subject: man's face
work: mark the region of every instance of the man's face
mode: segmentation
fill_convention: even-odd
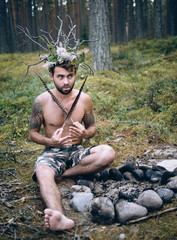
[[[54,75],[49,74],[51,75],[50,76],[54,82],[56,89],[61,93],[65,95],[69,94],[72,90],[74,86],[75,82],[76,74],[73,72],[68,71],[63,68],[56,66],[55,68]]]

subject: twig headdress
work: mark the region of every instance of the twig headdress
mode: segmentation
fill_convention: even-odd
[[[88,65],[84,63],[85,56],[83,51],[79,51],[79,47],[84,41],[80,42],[80,40],[76,38],[76,25],[73,25],[71,18],[69,17],[70,24],[69,25],[69,31],[68,35],[65,34],[63,30],[63,22],[60,18],[58,15],[57,18],[60,22],[60,27],[58,28],[55,24],[54,26],[57,31],[57,36],[55,41],[52,36],[52,29],[49,33],[41,29],[42,35],[36,37],[31,35],[27,27],[18,26],[18,29],[30,40],[44,50],[47,51],[47,55],[40,55],[40,61],[36,63],[30,64],[23,62],[21,62],[28,66],[26,74],[28,74],[29,68],[42,62],[45,62],[45,67],[52,67],[58,64],[61,64],[65,62],[77,67],[80,65],[84,68],[90,69],[89,70],[89,74],[93,74],[93,73],[92,69]]]

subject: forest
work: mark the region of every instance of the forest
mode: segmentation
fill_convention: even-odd
[[[59,17],[63,20],[66,31],[69,31],[67,27],[69,23],[68,16],[72,18],[73,24],[77,24],[77,38],[81,40],[89,40],[90,48],[94,37],[92,31],[95,27],[93,18],[95,13],[99,17],[98,9],[92,7],[95,1],[90,0],[0,0],[0,32],[4,34],[0,34],[0,52],[4,53],[11,52],[28,52],[40,50],[38,47],[22,35],[18,28],[19,25],[27,28],[31,34],[36,37],[41,35],[41,30],[47,32],[51,31],[54,37],[56,33],[55,25],[57,25],[57,17]],[[107,16],[106,22],[104,23],[109,30],[110,42],[113,43],[126,42],[134,39],[151,38],[162,38],[168,36],[173,36],[177,35],[177,2],[174,0],[122,0],[106,0],[99,3],[97,8],[99,8],[100,4],[105,4],[107,9],[105,13]]]

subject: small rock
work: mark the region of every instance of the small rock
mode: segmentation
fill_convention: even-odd
[[[166,171],[162,174],[161,179],[161,180],[160,184],[163,185],[167,183],[169,178],[173,177],[174,175],[174,173],[172,172]]]
[[[132,178],[132,174],[129,172],[125,172],[123,175],[124,179],[127,180],[131,180]]]
[[[159,188],[157,191],[157,193],[163,201],[163,203],[169,203],[174,196],[174,192],[172,190],[165,188]]]
[[[139,181],[143,181],[144,179],[144,172],[140,169],[135,169],[132,173],[133,177],[137,180]]]
[[[77,181],[77,185],[83,185],[89,187],[92,191],[94,188],[94,183],[91,181],[83,179],[81,179]]]
[[[78,193],[73,193],[73,197],[70,202],[71,207],[73,207],[76,211],[80,212],[84,212],[88,211],[90,204],[93,198],[93,194],[91,193],[86,193],[80,192]]]
[[[135,163],[131,162],[127,162],[127,163],[123,165],[120,167],[119,166],[119,171],[122,173],[127,172],[125,171],[131,172],[136,169]]]
[[[177,190],[177,176],[176,176],[171,179],[169,179],[171,180],[167,183],[166,188],[168,188],[176,192]]]
[[[118,181],[122,180],[123,176],[121,172],[116,168],[112,168],[110,169],[109,170],[109,178],[112,180]]]
[[[152,190],[147,190],[145,191],[139,195],[138,200],[138,204],[139,204],[145,207],[149,210],[154,210],[159,209],[161,208],[163,203],[162,200],[156,192]]]
[[[123,239],[125,238],[125,234],[121,234],[117,236],[116,239],[116,240]]]
[[[109,181],[109,170],[106,169],[104,170],[100,173],[100,180],[104,181],[105,183],[108,179]]]
[[[153,173],[152,174],[150,180],[151,183],[156,183],[160,181],[162,174],[160,174],[156,172],[155,172]]]
[[[145,172],[145,179],[149,181],[150,181],[151,177],[154,172],[152,169],[147,169]]]
[[[129,200],[130,201],[131,200],[132,202],[133,198],[133,197],[129,195],[122,192],[119,192],[119,199]]]
[[[105,197],[100,197],[92,200],[90,207],[90,212],[92,216],[93,221],[103,224],[111,224],[113,223],[115,218],[115,214],[114,207],[112,202],[109,198]]]
[[[122,200],[115,204],[115,208],[117,219],[117,221],[121,223],[125,223],[126,221],[139,218],[144,216],[147,215],[148,212],[146,208],[135,203],[129,202]]]
[[[91,189],[89,187],[82,185],[73,185],[71,188],[72,192],[82,192],[91,193]]]
[[[163,167],[168,171],[174,171],[174,170],[177,166],[177,159],[166,159],[168,160],[164,160],[162,161],[157,163],[158,166],[162,166]]]
[[[166,171],[166,168],[162,167],[164,166],[157,165],[155,166],[153,166],[152,169],[154,171]]]

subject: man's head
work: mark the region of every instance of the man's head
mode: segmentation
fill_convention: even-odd
[[[79,66],[66,62],[64,62],[60,64],[59,63],[55,65],[54,65],[51,67],[49,67],[49,71],[52,75],[53,76],[55,71],[55,67],[58,67],[56,66],[63,68],[68,71],[70,72],[74,72],[76,74],[78,67]]]
[[[59,64],[61,65],[57,65],[53,68],[51,70],[49,74],[51,79],[53,80],[56,88],[61,94],[65,95],[69,94],[72,90],[74,86],[75,82],[76,75],[77,69],[70,64]]]

